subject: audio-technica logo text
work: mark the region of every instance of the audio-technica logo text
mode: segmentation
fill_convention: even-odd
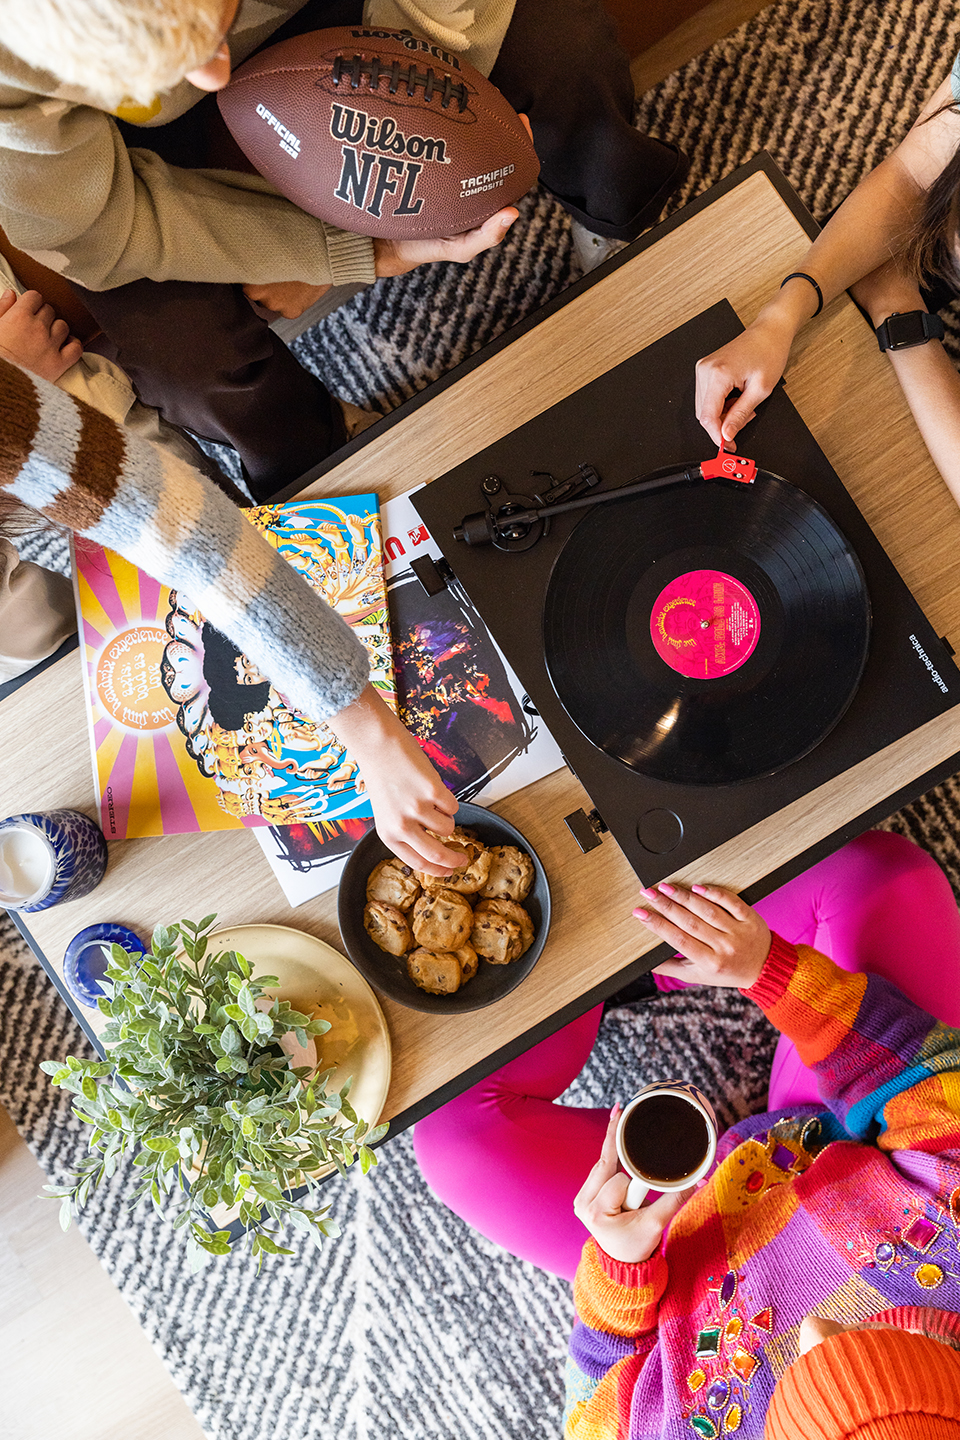
[[[948,687],[935,668],[915,635],[911,633],[910,641],[917,654],[928,670],[932,679],[944,694],[948,693]]]

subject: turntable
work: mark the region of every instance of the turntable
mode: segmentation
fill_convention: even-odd
[[[417,509],[521,680],[596,808],[566,818],[582,850],[592,848],[609,830],[645,885],[676,871],[958,703],[960,672],[780,386],[737,442],[738,456],[715,456],[694,414],[694,364],[743,328],[729,304],[722,301],[413,495]]]

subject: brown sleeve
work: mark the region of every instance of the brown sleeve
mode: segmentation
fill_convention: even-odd
[[[16,550],[10,542],[0,536],[0,682],[15,678],[54,652],[67,637],[76,631],[77,623],[72,587],[65,577],[33,563],[21,560]]]

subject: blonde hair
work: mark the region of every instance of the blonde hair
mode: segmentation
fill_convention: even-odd
[[[174,87],[190,71],[210,60],[222,41],[226,0],[0,0],[0,35],[4,46],[29,64],[52,75],[97,97],[112,110],[128,99],[146,106],[159,94]]]

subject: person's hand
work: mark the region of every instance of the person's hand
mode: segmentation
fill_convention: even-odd
[[[459,802],[443,782],[414,739],[398,722],[398,734],[388,739],[375,756],[366,755],[359,764],[373,808],[376,828],[381,840],[399,858],[416,869],[441,877],[463,864],[463,853],[448,850],[435,835],[451,835]]]
[[[378,277],[388,277],[407,273],[422,264],[442,261],[467,264],[484,251],[500,243],[512,223],[518,218],[519,212],[515,207],[509,206],[490,217],[483,225],[459,235],[435,240],[392,240],[379,238],[374,240],[375,271]]]
[[[927,309],[914,278],[905,273],[895,259],[891,259],[857,282],[851,289],[851,293],[856,302],[868,313],[875,327],[895,312],[904,313]]]
[[[693,983],[747,989],[758,979],[770,949],[771,932],[762,917],[730,890],[718,886],[694,885],[691,890],[676,884],[663,882],[655,888],[643,890],[644,904],[633,911],[633,915],[684,958],[667,961],[656,967],[654,972]]]
[[[442,261],[467,264],[482,252],[499,244],[520,213],[514,206],[508,206],[493,215],[482,225],[461,234],[437,240],[394,241],[378,238],[374,240],[375,271],[378,279],[407,273],[421,264]],[[529,119],[524,113],[517,115],[532,142],[533,137]]]
[[[329,285],[313,285],[299,281],[287,281],[262,284],[245,284],[242,290],[248,299],[285,318],[296,319],[307,310],[330,289]]]
[[[781,377],[786,366],[795,332],[793,325],[765,312],[735,339],[698,362],[696,368],[696,416],[715,444],[733,440],[739,431],[755,417],[757,405],[769,396]]]
[[[0,354],[42,379],[55,383],[81,357],[83,344],[70,334],[69,327],[44,300],[39,292],[30,289],[18,297],[12,289],[5,289],[0,297]]]
[[[696,1186],[681,1192],[663,1194],[651,1204],[635,1209],[623,1208],[631,1178],[620,1169],[616,1146],[616,1132],[621,1107],[617,1104],[611,1113],[600,1156],[574,1200],[574,1212],[609,1257],[625,1263],[640,1263],[649,1259],[659,1247],[665,1230],[686,1199],[695,1192]]]
[[[405,727],[368,684],[359,698],[327,722],[358,765],[373,808],[376,829],[383,842],[404,864],[440,877],[463,865],[463,853],[448,850],[436,836],[451,835],[458,803]]]

